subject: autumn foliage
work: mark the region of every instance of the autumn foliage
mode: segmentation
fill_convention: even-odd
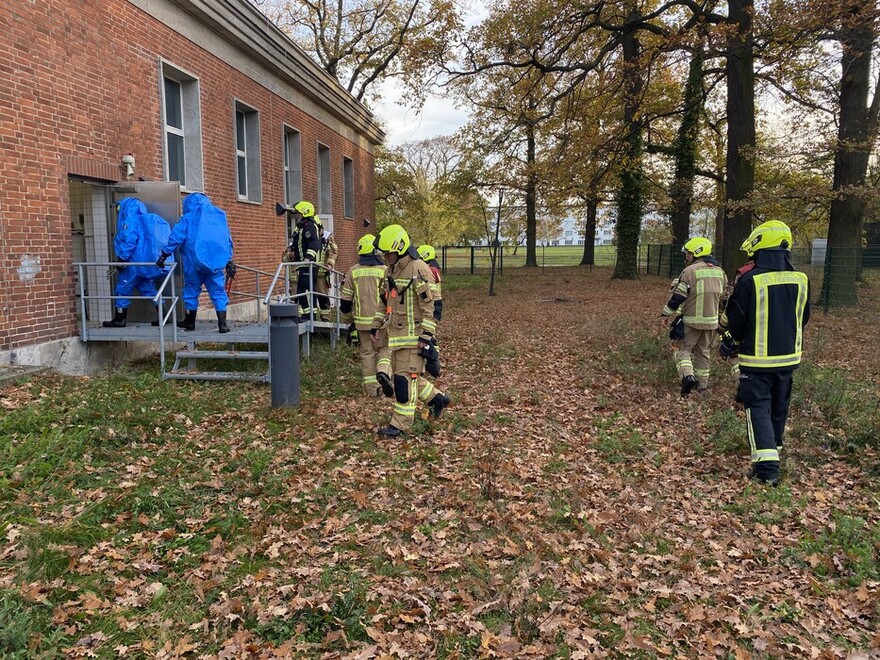
[[[815,314],[807,332],[807,365],[798,373],[781,486],[772,490],[748,483],[745,423],[733,400],[733,382],[723,364],[714,364],[711,394],[682,401],[657,319],[669,285],[662,279],[609,280],[609,269],[506,270],[489,299],[483,278],[447,277],[446,311],[440,332],[444,388],[454,401],[440,420],[418,419],[414,434],[403,441],[379,441],[374,430],[391,413],[389,400],[361,398],[356,354],[342,346],[337,354],[319,344],[303,371],[304,401],[297,411],[272,410],[266,387],[245,384],[161,382],[152,362],[112,376],[84,379],[45,375],[0,391],[0,654],[9,657],[324,658],[863,657],[880,653],[880,526],[877,439],[857,432],[880,427],[876,406],[880,363],[863,348],[879,343],[876,287],[857,316]]]

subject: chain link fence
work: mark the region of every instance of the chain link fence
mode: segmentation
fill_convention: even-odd
[[[468,273],[472,274],[489,273],[491,269],[491,248],[487,245],[451,245],[441,247],[438,254],[442,270],[449,273]],[[584,253],[584,245],[538,245],[536,249],[536,259],[538,267],[569,266],[581,265]],[[498,252],[498,270],[502,273],[504,268],[521,267],[525,266],[526,250],[525,246],[502,246]],[[594,246],[594,265],[613,267],[616,263],[616,245]],[[647,266],[644,249],[641,245],[639,251],[639,271],[644,272]]]
[[[853,249],[822,247],[794,248],[790,258],[797,269],[807,273],[810,278],[812,301],[826,310],[837,307],[851,307],[862,304],[858,296],[876,296],[876,290],[880,285],[880,244],[865,248]],[[488,274],[491,269],[491,250],[489,245],[451,245],[440,248],[438,256],[444,273]],[[684,267],[684,255],[679,244],[650,244],[638,246],[639,272],[670,278],[676,277]],[[538,245],[536,251],[536,259],[538,267],[573,266],[582,264],[584,245]],[[503,272],[504,268],[524,267],[526,258],[525,246],[501,246],[498,252],[498,272]],[[594,266],[614,267],[616,263],[616,245],[594,246]],[[719,244],[715,249],[716,255],[723,253]],[[860,293],[864,283],[872,286]]]
[[[859,305],[859,284],[880,284],[880,246],[870,246],[866,248],[849,249],[826,247],[794,248],[791,253],[791,261],[797,269],[806,273],[810,279],[812,302],[821,306],[826,310],[836,307],[850,307]],[[646,273],[672,278],[678,275],[684,267],[684,256],[679,245],[660,244],[645,246],[646,258]],[[715,246],[716,255],[722,253],[721,246]],[[868,295],[877,295],[874,291]]]

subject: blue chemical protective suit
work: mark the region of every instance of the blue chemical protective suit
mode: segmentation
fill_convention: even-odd
[[[183,200],[183,214],[172,230],[168,242],[161,251],[167,255],[181,247],[184,284],[183,296],[186,311],[197,311],[202,285],[206,288],[217,312],[226,312],[229,298],[224,288],[225,280],[224,269],[233,257],[233,245],[225,211],[212,204],[207,196],[201,193],[192,193]]]
[[[148,212],[143,202],[135,198],[124,198],[118,204],[117,226],[114,241],[114,250],[119,262],[150,262],[150,266],[128,266],[121,269],[118,275],[115,290],[116,296],[131,296],[136,289],[142,296],[155,296],[157,292],[155,278],[167,276],[168,268],[160,269],[154,263],[160,254],[162,247],[168,239],[171,231],[169,224],[159,215]],[[117,309],[127,309],[131,303],[130,298],[116,298],[115,305]]]

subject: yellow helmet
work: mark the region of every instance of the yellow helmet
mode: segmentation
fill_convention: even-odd
[[[683,253],[684,252],[693,254],[695,258],[711,255],[712,251],[712,242],[703,237],[694,237],[687,241],[682,248]]]
[[[763,223],[754,229],[741,247],[751,258],[758,250],[780,247],[784,249],[790,250],[792,246],[792,234],[790,228],[783,222],[776,220],[771,220]]]
[[[401,225],[393,224],[386,227],[380,231],[375,244],[380,251],[388,253],[395,253],[399,255],[404,255],[410,246],[410,240],[408,235]]]
[[[358,240],[357,247],[357,251],[358,255],[369,255],[374,253],[376,237],[372,234],[366,234]]]
[[[315,217],[315,210],[313,204],[304,200],[299,202],[293,207],[294,211],[299,212],[304,218]]]
[[[421,245],[417,248],[417,252],[422,259],[427,262],[436,259],[436,251],[434,247],[430,245],[425,244]]]

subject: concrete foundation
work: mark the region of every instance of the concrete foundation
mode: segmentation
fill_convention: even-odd
[[[151,356],[159,356],[159,342],[144,342],[126,341],[112,342],[102,341],[84,342],[77,336],[18,348],[0,351],[0,367],[24,366],[49,368],[64,374],[77,375],[92,375],[113,370],[116,367],[135,360]],[[252,301],[228,306],[228,320],[247,321],[257,321],[257,303]],[[199,310],[197,319],[216,320],[216,313],[211,306]],[[260,302],[263,321],[268,317],[265,307]],[[169,348],[177,348],[177,345],[169,344]]]

